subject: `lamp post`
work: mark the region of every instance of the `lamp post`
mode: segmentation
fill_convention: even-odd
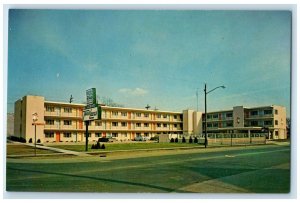
[[[38,120],[38,115],[36,112],[32,114],[32,118],[33,122],[35,135],[34,144],[35,148],[34,146],[34,153],[36,157],[36,123]]]
[[[207,91],[207,86],[205,82],[204,94],[205,92],[205,148],[206,148],[208,143],[207,136],[207,94],[208,94],[213,91],[219,88],[223,88],[224,90],[225,86],[220,86],[216,87],[209,91]]]

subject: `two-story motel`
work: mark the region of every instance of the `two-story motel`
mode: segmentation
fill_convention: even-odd
[[[204,127],[204,122],[205,114],[191,110],[185,110],[178,112],[118,107],[112,107],[101,105],[101,120],[90,121],[89,126],[89,141],[95,141],[102,137],[109,137],[121,141],[129,141],[141,137],[145,140],[160,134],[167,134],[171,137],[194,136],[202,136]],[[37,139],[41,142],[80,142],[85,141],[85,124],[83,117],[84,104],[66,103],[62,102],[46,101],[44,97],[27,95],[15,102],[14,123],[14,135],[25,138],[27,142],[34,139],[34,128],[32,118],[32,113],[37,113],[38,117],[37,123],[41,124],[36,127],[36,133]],[[263,107],[247,108],[241,106],[235,107],[231,110],[212,112],[207,113],[207,129],[208,133],[223,133],[259,131],[264,127],[268,127],[271,139],[286,139],[286,112],[285,107],[272,105]]]

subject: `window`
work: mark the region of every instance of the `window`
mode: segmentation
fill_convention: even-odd
[[[177,124],[174,124],[174,127],[177,128]]]
[[[102,137],[102,133],[95,133],[95,137]]]
[[[138,117],[141,117],[141,113],[136,113],[137,118]]]
[[[127,116],[127,112],[121,112],[121,116],[124,116],[122,117]]]
[[[46,125],[54,125],[54,120],[46,120]]]
[[[278,136],[279,135],[278,131],[275,131],[275,136]]]
[[[112,126],[116,127],[117,125],[118,127],[118,122],[112,122]]]
[[[213,123],[213,127],[218,127],[218,123]]]
[[[157,118],[161,118],[161,114],[157,114]]]
[[[63,136],[66,138],[70,138],[71,137],[71,133],[67,132],[65,132]]]
[[[174,119],[177,119],[177,115],[174,115]]]
[[[47,112],[54,112],[54,107],[50,106],[47,106],[46,109]]]
[[[272,120],[266,120],[268,121],[264,121],[264,125],[272,125]]]
[[[54,132],[45,132],[45,138],[54,138]]]
[[[165,114],[164,113],[163,118],[167,118],[167,115]]]
[[[211,119],[212,117],[212,115],[208,114],[207,117],[207,119]]]
[[[95,121],[95,126],[101,126],[102,125],[101,121]]]
[[[121,126],[124,127],[128,126],[127,125],[127,123],[125,122],[121,122]]]
[[[233,125],[233,123],[231,122],[227,122],[226,125],[228,127],[232,127]]]
[[[258,121],[251,121],[251,126],[258,126]]]
[[[64,109],[65,114],[66,113],[71,113],[72,112],[72,108],[66,107]]]
[[[64,125],[72,125],[72,121],[70,120],[64,120]]]
[[[207,123],[207,127],[212,127],[212,124],[211,123]]]
[[[159,123],[157,123],[157,127],[161,127],[161,124]]]
[[[88,137],[91,137],[91,133],[88,133]],[[84,137],[86,137],[86,133],[84,133]]]
[[[112,133],[112,137],[115,137],[113,138],[118,137],[118,133]]]
[[[118,112],[117,111],[113,111],[112,114],[114,116],[118,116]]]
[[[275,114],[278,115],[278,111],[279,110],[275,109]]]
[[[232,118],[233,114],[232,116],[232,113],[226,113],[226,117],[228,118]]]
[[[218,118],[218,114],[214,114],[213,117],[214,119]]]
[[[127,133],[121,133],[122,137],[127,137]]]
[[[141,127],[141,123],[136,123],[136,127]]]
[[[149,133],[144,133],[145,138],[146,137],[149,137]]]
[[[254,116],[258,115],[258,111],[251,111],[251,115]]]
[[[272,114],[272,110],[264,110],[264,115],[268,115]]]
[[[167,124],[163,124],[163,127],[166,128],[167,126]]]
[[[144,127],[149,127],[149,123],[144,123]]]
[[[144,113],[144,117],[149,117],[149,114],[148,113]]]
[[[275,125],[278,125],[278,120],[275,120]]]

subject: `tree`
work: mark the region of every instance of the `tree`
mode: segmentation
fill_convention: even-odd
[[[184,136],[182,139],[182,143],[186,143],[186,140]]]
[[[189,143],[193,143],[192,137],[190,135],[189,142]]]
[[[194,143],[198,143],[198,140],[196,136],[194,139]]]
[[[178,143],[178,138],[175,138],[175,143]]]
[[[174,143],[174,138],[171,138],[170,142],[173,143]]]
[[[100,101],[102,101],[100,102],[106,105],[106,106],[117,107],[124,107],[124,105],[114,102],[113,99],[112,99],[108,97],[101,97]]]

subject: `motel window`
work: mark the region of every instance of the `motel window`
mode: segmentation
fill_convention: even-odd
[[[212,124],[211,123],[207,123],[207,127],[212,127]]]
[[[136,123],[136,127],[141,127],[141,123]]]
[[[177,119],[177,115],[174,115],[174,119]]]
[[[64,125],[72,125],[72,121],[70,120],[64,120]]]
[[[138,117],[141,117],[141,113],[136,113],[137,118]]]
[[[161,127],[161,124],[159,123],[157,123],[157,127]]]
[[[46,132],[45,134],[45,138],[54,138],[54,132]]]
[[[144,127],[149,127],[149,123],[144,123]]]
[[[214,118],[218,118],[218,114],[214,114],[213,117]]]
[[[46,120],[46,125],[54,125],[54,120]]]
[[[149,137],[149,133],[144,133],[145,138],[146,137]]]
[[[161,114],[157,114],[157,118],[161,118]]]
[[[275,109],[275,114],[278,115],[278,111],[279,110]]]
[[[163,124],[163,127],[166,128],[167,126],[167,124]]]
[[[125,122],[121,122],[121,126],[124,127],[128,126],[127,125],[127,123]]]
[[[233,114],[232,116],[232,113],[226,113],[226,117],[228,118],[232,118]]]
[[[272,110],[264,110],[264,115],[268,115],[272,114]]]
[[[275,136],[278,136],[279,135],[278,131],[275,131]]]
[[[112,122],[112,126],[116,127],[117,125],[118,127],[118,122]]]
[[[177,128],[177,124],[174,124],[174,127]]]
[[[268,121],[264,121],[264,125],[272,125],[272,120],[266,120]]]
[[[231,122],[229,122],[227,123],[226,124],[227,127],[232,127],[233,125],[233,123]]]
[[[122,117],[123,116],[127,116],[127,112],[121,112]]]
[[[144,117],[149,117],[149,114],[148,113],[144,113]]]
[[[102,125],[101,121],[95,121],[95,126],[101,126]]]
[[[72,108],[66,107],[64,109],[65,114],[66,113],[71,113],[72,112]]]
[[[118,116],[118,112],[117,111],[113,111],[112,114],[114,116]]]
[[[88,133],[88,137],[91,137],[91,133]],[[84,137],[86,137],[86,133],[84,133]]]
[[[164,113],[163,118],[167,118],[167,115],[165,114]]]
[[[47,112],[54,112],[54,107],[50,106],[47,106],[46,109]]]
[[[258,121],[251,121],[251,126],[258,126]]]
[[[278,125],[278,120],[275,120],[275,125]]]
[[[102,135],[102,133],[95,133],[95,137],[101,137]]]
[[[71,137],[71,133],[67,132],[65,132],[63,136],[67,138],[70,138]]]
[[[218,127],[218,123],[213,123],[213,127]]]
[[[112,133],[112,137],[118,137],[118,133]]]
[[[211,119],[212,117],[212,115],[208,114],[207,117],[207,119]]]
[[[251,115],[254,116],[258,115],[258,111],[251,111]]]

